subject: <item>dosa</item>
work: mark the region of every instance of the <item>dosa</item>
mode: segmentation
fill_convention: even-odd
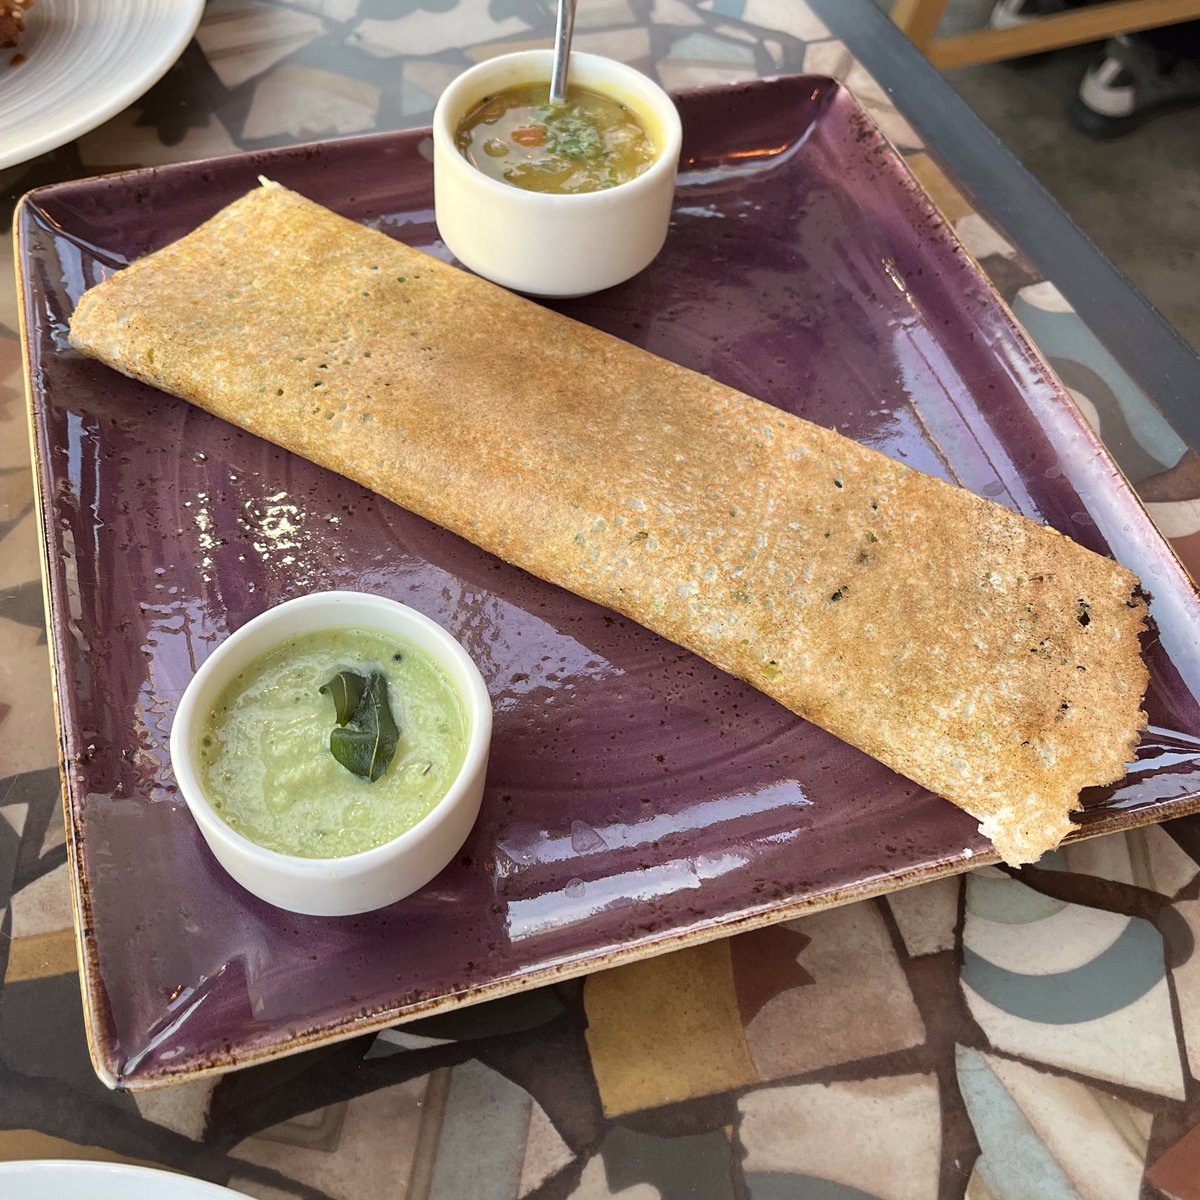
[[[121,270],[82,297],[70,325],[73,347],[370,488],[535,575],[627,616],[697,654],[971,814],[1008,863],[1032,862],[1069,832],[1081,789],[1121,779],[1146,718],[1139,708],[1148,677],[1138,649],[1146,611],[1134,574],[1048,528],[817,426],[523,299],[335,214],[270,183],[237,201],[183,239]]]

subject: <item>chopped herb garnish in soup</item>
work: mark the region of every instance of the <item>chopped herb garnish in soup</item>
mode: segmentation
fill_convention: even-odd
[[[486,175],[530,191],[563,194],[603,190],[636,178],[653,163],[657,149],[634,113],[617,100],[585,89],[570,88],[565,105],[550,105],[547,83],[521,85],[484,98],[462,121],[457,132],[457,145],[466,158]]]

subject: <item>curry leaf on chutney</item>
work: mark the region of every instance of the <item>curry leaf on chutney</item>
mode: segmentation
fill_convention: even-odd
[[[399,730],[390,706],[386,676],[374,670],[367,678],[353,671],[341,671],[319,689],[335,702],[337,726],[330,733],[330,751],[341,765],[359,777],[374,782],[383,776],[395,755],[399,739]]]

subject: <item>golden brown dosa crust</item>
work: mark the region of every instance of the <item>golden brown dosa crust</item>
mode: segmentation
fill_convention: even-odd
[[[267,185],[230,206],[191,235],[113,276],[81,298],[70,327],[74,347],[361,483],[544,579],[625,614],[703,657],[971,813],[1009,863],[1033,861],[1067,834],[1080,789],[1121,779],[1136,746],[1147,674],[1138,650],[1145,612],[1132,573],[1046,528],[826,430],[533,304],[336,215],[282,188]]]

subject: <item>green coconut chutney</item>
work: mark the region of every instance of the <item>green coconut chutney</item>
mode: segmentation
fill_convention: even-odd
[[[435,663],[413,646],[378,632],[344,628],[301,635],[285,641],[246,668],[219,697],[204,726],[199,745],[203,785],[214,808],[231,827],[265,848],[308,858],[341,857],[379,846],[411,828],[442,799],[462,766],[468,739],[461,697]],[[384,675],[391,713],[400,733],[393,758],[375,783],[356,775],[336,760],[329,746],[336,723],[334,698],[320,689],[342,671]]]

